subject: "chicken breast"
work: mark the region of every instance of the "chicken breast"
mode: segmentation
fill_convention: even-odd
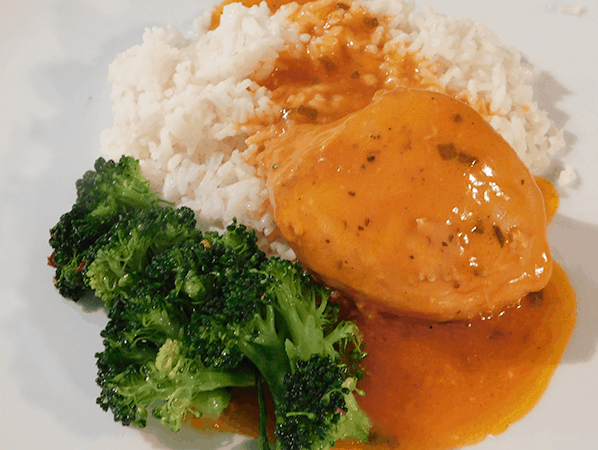
[[[401,89],[380,96],[367,107],[329,125],[299,125],[265,145],[255,158],[267,180],[275,213],[275,221],[302,263],[325,283],[350,295],[363,307],[385,310],[443,321],[466,318],[499,310],[516,302],[527,293],[541,290],[550,278],[552,267],[546,236],[546,218],[542,194],[529,171],[506,141],[470,107],[446,95],[418,89]]]

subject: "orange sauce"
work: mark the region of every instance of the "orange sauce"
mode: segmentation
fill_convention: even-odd
[[[342,4],[349,8],[350,3],[328,2],[320,2],[317,7],[310,5],[296,12],[291,19],[301,34],[306,33],[318,39],[317,43],[311,42],[306,45],[292,46],[281,53],[275,64],[275,68],[271,75],[260,83],[272,91],[272,100],[285,110],[287,119],[292,119],[300,123],[329,123],[369,104],[375,92],[384,87],[386,71],[381,69],[384,62],[384,56],[376,43],[374,36],[377,32],[377,26],[382,20],[370,14],[366,9],[353,6],[349,15],[348,10],[338,6]],[[417,65],[408,59],[403,66],[406,78],[414,78],[412,71]],[[378,51],[364,51],[367,46]]]
[[[491,317],[478,317],[472,320],[440,323],[382,313],[365,314],[346,302],[344,313],[358,324],[363,333],[369,355],[364,361],[365,376],[358,386],[367,393],[357,400],[372,420],[373,426],[370,441],[357,444],[338,442],[336,449],[373,448],[432,450],[450,449],[478,442],[490,434],[496,435],[506,430],[510,424],[524,416],[538,402],[563,354],[573,329],[576,315],[575,294],[564,271],[555,263],[549,284],[539,293],[529,294],[514,305]],[[354,71],[366,72],[378,63],[375,56],[365,58],[357,69],[350,64],[359,57],[342,51],[338,61],[307,64],[307,59],[293,60],[290,55],[282,55],[272,76],[263,81],[284,108],[292,109],[297,120],[323,123],[335,119],[335,115],[319,114],[313,116],[298,114],[296,106],[290,105],[291,91],[322,83],[355,95],[354,105],[342,106],[338,113],[344,115],[363,106],[381,85],[377,84],[371,91],[358,92],[350,85],[358,78],[350,78]],[[206,419],[191,419],[191,425],[204,431],[215,430],[238,433],[256,438],[258,433],[259,415],[255,389],[250,388],[233,390],[232,402],[217,422]],[[558,206],[558,197],[554,188],[547,180],[536,178],[536,182],[543,194],[548,219],[552,218]],[[408,54],[404,59],[405,79],[418,84],[417,60]],[[277,9],[286,0],[268,0],[271,9]],[[214,12],[212,25],[216,27],[223,5]],[[269,433],[273,440],[273,418],[269,417]],[[243,0],[248,7],[258,0]]]
[[[472,320],[440,323],[380,313],[366,316],[348,302],[343,303],[345,317],[355,321],[362,331],[368,354],[363,367],[366,374],[359,386],[366,394],[358,399],[361,407],[371,418],[373,425],[370,441],[363,443],[337,442],[336,449],[384,449],[443,450],[473,444],[482,440],[488,435],[497,435],[521,418],[535,405],[545,390],[564,352],[575,324],[576,312],[575,294],[562,267],[555,264],[550,282],[540,293],[529,294],[517,304],[492,317],[478,317]],[[259,412],[255,390],[251,388],[234,390],[231,404],[217,422],[206,419],[191,419],[192,426],[205,431],[234,432],[256,438],[259,424]],[[536,179],[545,197],[548,216],[558,199],[554,189],[546,179]],[[270,416],[269,431],[272,440],[274,423]]]
[[[552,220],[558,209],[559,203],[559,198],[556,189],[552,183],[548,180],[537,175],[534,179],[539,188],[542,193],[544,200],[546,214],[547,224]]]
[[[539,400],[563,354],[575,323],[576,309],[575,294],[563,270],[556,264],[550,282],[540,294],[531,294],[493,318],[480,317],[475,320],[439,323],[383,314],[366,317],[353,310],[347,312],[362,330],[369,356],[364,360],[365,377],[359,384],[366,394],[357,400],[372,420],[373,426],[370,442],[357,444],[338,442],[335,449],[376,448],[427,450],[450,449],[479,442],[490,434],[495,435],[505,431],[511,424],[525,415]],[[205,430],[214,429],[256,437],[260,419],[254,389],[241,389],[234,392],[232,403],[218,422],[192,418],[192,425]]]
[[[274,127],[266,132],[266,137],[283,133],[290,126],[300,123],[329,123],[367,106],[377,92],[394,89],[398,86],[440,90],[437,78],[427,71],[425,76],[419,72],[423,59],[407,51],[401,43],[391,44],[390,18],[383,15],[374,15],[366,8],[352,1],[319,0],[310,2],[301,0],[288,18],[301,37],[309,36],[308,41],[289,42],[276,59],[273,71],[264,78],[258,74],[252,76],[253,81],[269,90],[271,101],[282,109],[281,117],[254,118],[243,126]],[[223,7],[231,2],[227,0],[213,11],[212,26],[217,26]],[[268,4],[273,11],[289,1],[283,0],[268,0]],[[247,142],[261,145],[262,133],[251,137]],[[255,0],[242,0],[243,5],[250,6],[260,2]]]
[[[369,355],[364,365],[369,373],[360,386],[367,393],[360,401],[362,407],[370,416],[374,425],[373,434],[387,439],[386,446],[393,448],[410,449],[448,449],[479,442],[489,434],[496,435],[506,430],[510,424],[524,416],[537,402],[544,391],[565,349],[575,322],[575,296],[563,270],[556,265],[550,283],[540,294],[529,294],[517,305],[492,318],[478,318],[469,322],[438,323],[381,315],[370,318],[356,316],[355,320],[363,332]]]

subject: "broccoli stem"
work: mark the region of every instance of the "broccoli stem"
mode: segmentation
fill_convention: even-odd
[[[269,441],[267,434],[267,409],[265,397],[264,382],[263,378],[260,372],[256,369],[256,381],[258,397],[258,401],[260,413],[260,422],[258,440],[258,446],[259,450],[270,450]]]

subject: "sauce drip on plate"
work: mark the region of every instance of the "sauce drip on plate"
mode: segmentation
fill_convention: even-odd
[[[366,375],[359,385],[367,394],[357,399],[372,420],[373,426],[370,442],[357,444],[338,442],[335,448],[393,448],[423,450],[437,450],[454,448],[478,442],[490,434],[495,435],[505,431],[508,426],[525,415],[539,400],[562,356],[574,326],[576,310],[575,294],[563,270],[556,264],[550,282],[540,293],[528,295],[516,306],[492,317],[479,317],[474,320],[440,323],[381,314],[370,317],[360,315],[354,308],[345,312],[357,322],[363,333],[369,355],[364,361]],[[192,419],[192,425],[205,430],[214,429],[257,437],[259,413],[254,389],[235,390],[232,403],[218,423],[203,419]]]
[[[506,430],[508,426],[525,415],[536,403],[544,392],[569,340],[575,321],[575,296],[563,270],[555,265],[551,280],[543,292],[527,295],[516,305],[491,318],[478,317],[474,320],[440,323],[388,316],[379,314],[371,318],[354,316],[363,333],[369,354],[364,363],[369,375],[360,383],[366,394],[359,402],[374,422],[373,433],[382,445],[386,439],[390,448],[426,450],[453,448],[478,442],[490,434],[496,435]]]

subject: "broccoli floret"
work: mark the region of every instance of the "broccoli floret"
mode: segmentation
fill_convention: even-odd
[[[155,192],[151,189],[149,181],[142,174],[139,163],[135,158],[122,156],[118,163],[99,157],[94,164],[94,170],[86,172],[83,177],[76,182],[77,194],[76,203],[85,207],[90,215],[99,220],[111,220],[112,217],[130,209],[145,208],[161,202]]]
[[[158,199],[140,173],[138,161],[124,156],[118,164],[98,158],[94,171],[87,172],[77,183],[77,202],[51,231],[50,242],[54,250],[49,262],[56,267],[56,283],[62,295],[77,300],[88,286],[107,304],[109,321],[102,332],[104,351],[97,353],[98,381],[101,391],[97,402],[123,424],[144,426],[150,413],[176,432],[187,415],[219,415],[228,404],[232,387],[250,386],[265,380],[274,401],[278,450],[310,450],[331,448],[338,439],[366,440],[371,423],[356,401],[358,373],[353,371],[353,364],[363,357],[360,332],[352,322],[338,321],[338,308],[329,302],[329,291],[304,271],[300,264],[266,256],[258,247],[256,234],[234,221],[223,234],[198,231],[193,211],[184,207],[176,209]],[[265,433],[262,425],[260,443],[265,446]]]
[[[149,279],[162,281],[169,291],[170,298],[185,310],[191,321],[185,339],[190,351],[191,358],[199,356],[206,366],[227,369],[234,368],[244,361],[245,357],[236,347],[236,340],[230,331],[230,326],[242,327],[260,311],[262,291],[254,292],[254,277],[245,275],[249,271],[256,271],[266,259],[265,255],[258,247],[255,232],[234,221],[222,235],[215,232],[207,232],[202,239],[187,240],[155,256],[145,270],[145,275]]]
[[[352,322],[338,322],[338,308],[328,302],[329,291],[314,281],[299,264],[271,257],[258,266],[250,265],[230,272],[218,296],[195,310],[189,328],[190,347],[197,347],[204,361],[223,361],[230,363],[232,355],[249,359],[267,382],[274,401],[277,423],[275,432],[278,449],[292,450],[329,448],[340,438],[367,440],[370,424],[366,414],[359,408],[354,396],[357,378],[349,373],[347,359],[363,357],[359,331]],[[294,401],[300,392],[305,396],[301,404]]]
[[[217,417],[230,399],[229,387],[255,385],[255,366],[240,353],[227,333],[219,336],[215,326],[203,328],[198,324],[206,311],[212,311],[217,303],[225,303],[223,297],[229,277],[234,277],[238,270],[252,264],[257,267],[266,258],[258,248],[255,233],[234,222],[222,237],[217,233],[208,233],[204,236],[188,222],[184,221],[194,232],[177,242],[160,238],[165,248],[141,252],[147,260],[134,275],[126,278],[134,282],[129,288],[118,290],[118,296],[110,304],[109,321],[102,333],[105,350],[97,355],[98,376],[97,383],[102,389],[98,402],[105,410],[111,410],[116,420],[126,424],[145,425],[149,412],[172,430],[177,430],[187,413],[198,416],[209,413]],[[236,318],[241,317],[230,300],[227,311]],[[144,229],[139,238],[149,236],[150,242],[157,242],[153,233]],[[102,260],[98,255],[87,273],[94,272],[94,265]],[[131,232],[125,232],[125,241],[129,241]],[[161,218],[157,223],[169,223]]]
[[[154,205],[147,208],[133,210],[123,216],[107,231],[99,239],[89,254],[90,263],[86,271],[87,283],[98,297],[105,301],[106,306],[110,307],[114,299],[119,296],[127,297],[137,280],[144,277],[145,268],[149,263],[152,257],[181,242],[201,239],[202,235],[196,227],[195,213],[190,209],[185,207],[174,209],[168,206]]]
[[[286,450],[315,449],[326,449],[332,447],[338,439],[350,438],[363,441],[367,439],[371,425],[367,416],[359,407],[355,398],[357,378],[349,374],[345,358],[363,357],[364,353],[360,350],[361,338],[357,327],[351,322],[336,322],[337,309],[328,302],[328,291],[303,271],[300,265],[272,257],[262,265],[260,273],[266,276],[264,297],[266,304],[266,314],[255,318],[252,332],[238,341],[239,348],[253,362],[268,384],[275,406],[277,448]]]
[[[199,358],[189,356],[189,347],[182,342],[190,319],[174,300],[163,294],[168,291],[162,283],[144,283],[135,287],[133,296],[127,299],[117,298],[109,312],[109,322],[101,334],[104,340],[104,351],[96,354],[98,371],[97,382],[102,391],[96,402],[105,410],[111,410],[115,420],[125,425],[135,424],[142,427],[146,425],[149,412],[171,430],[178,431],[187,413],[199,417],[208,414],[217,418],[230,401],[230,386],[252,386],[255,382],[255,371],[252,365],[237,366],[236,370],[224,371],[204,365]]]
[[[61,295],[77,302],[89,288],[84,275],[89,263],[88,252],[102,235],[107,232],[120,216],[133,209],[144,208],[164,202],[151,190],[148,180],[142,176],[138,161],[131,157],[123,156],[118,163],[102,158],[97,159],[94,165],[94,169],[87,172],[76,182],[77,194],[76,201],[71,210],[61,216],[57,224],[51,229],[49,242],[53,252],[49,259],[49,264],[56,268],[55,283]]]
[[[279,444],[279,448],[299,450],[304,449],[326,449],[334,446],[336,440],[350,438],[366,441],[370,427],[369,419],[360,409],[353,394],[356,390],[356,378],[347,376],[347,366],[330,356],[312,355],[309,360],[299,360],[295,366],[295,372],[285,375],[283,396],[278,412],[279,419],[275,431]]]
[[[219,405],[228,404],[222,398],[228,394],[226,387],[255,383],[256,372],[267,382],[275,404],[277,447],[284,450],[321,449],[332,447],[339,438],[367,439],[371,423],[354,398],[357,379],[350,371],[346,360],[362,355],[359,331],[353,323],[337,321],[338,308],[328,302],[329,290],[315,282],[298,264],[276,258],[268,258],[258,249],[255,234],[234,222],[223,235],[208,232],[202,237],[181,242],[152,257],[131,290],[132,295],[116,299],[109,312],[110,321],[103,333],[106,350],[98,355],[98,383],[103,389],[98,402],[106,409],[111,409],[117,421],[143,425],[153,404],[152,414],[172,429],[177,429],[186,413],[203,414],[207,409],[206,403],[215,404],[214,395],[222,396]],[[179,371],[165,380],[160,357],[164,354],[170,355]],[[210,383],[215,377],[220,384]],[[154,388],[160,382],[161,390]]]
[[[255,382],[253,369],[249,367],[235,372],[223,372],[204,367],[198,359],[187,358],[185,348],[179,340],[167,339],[157,352],[155,358],[147,361],[142,365],[129,365],[113,376],[105,375],[111,372],[101,371],[105,367],[112,367],[112,357],[122,361],[122,355],[98,354],[98,367],[101,372],[96,381],[102,390],[97,402],[105,410],[111,409],[115,420],[125,425],[134,424],[144,428],[151,408],[152,416],[161,420],[162,424],[174,431],[178,431],[188,413],[198,418],[207,415],[217,418],[228,405],[230,400],[230,392],[227,388],[233,386],[252,386]]]

